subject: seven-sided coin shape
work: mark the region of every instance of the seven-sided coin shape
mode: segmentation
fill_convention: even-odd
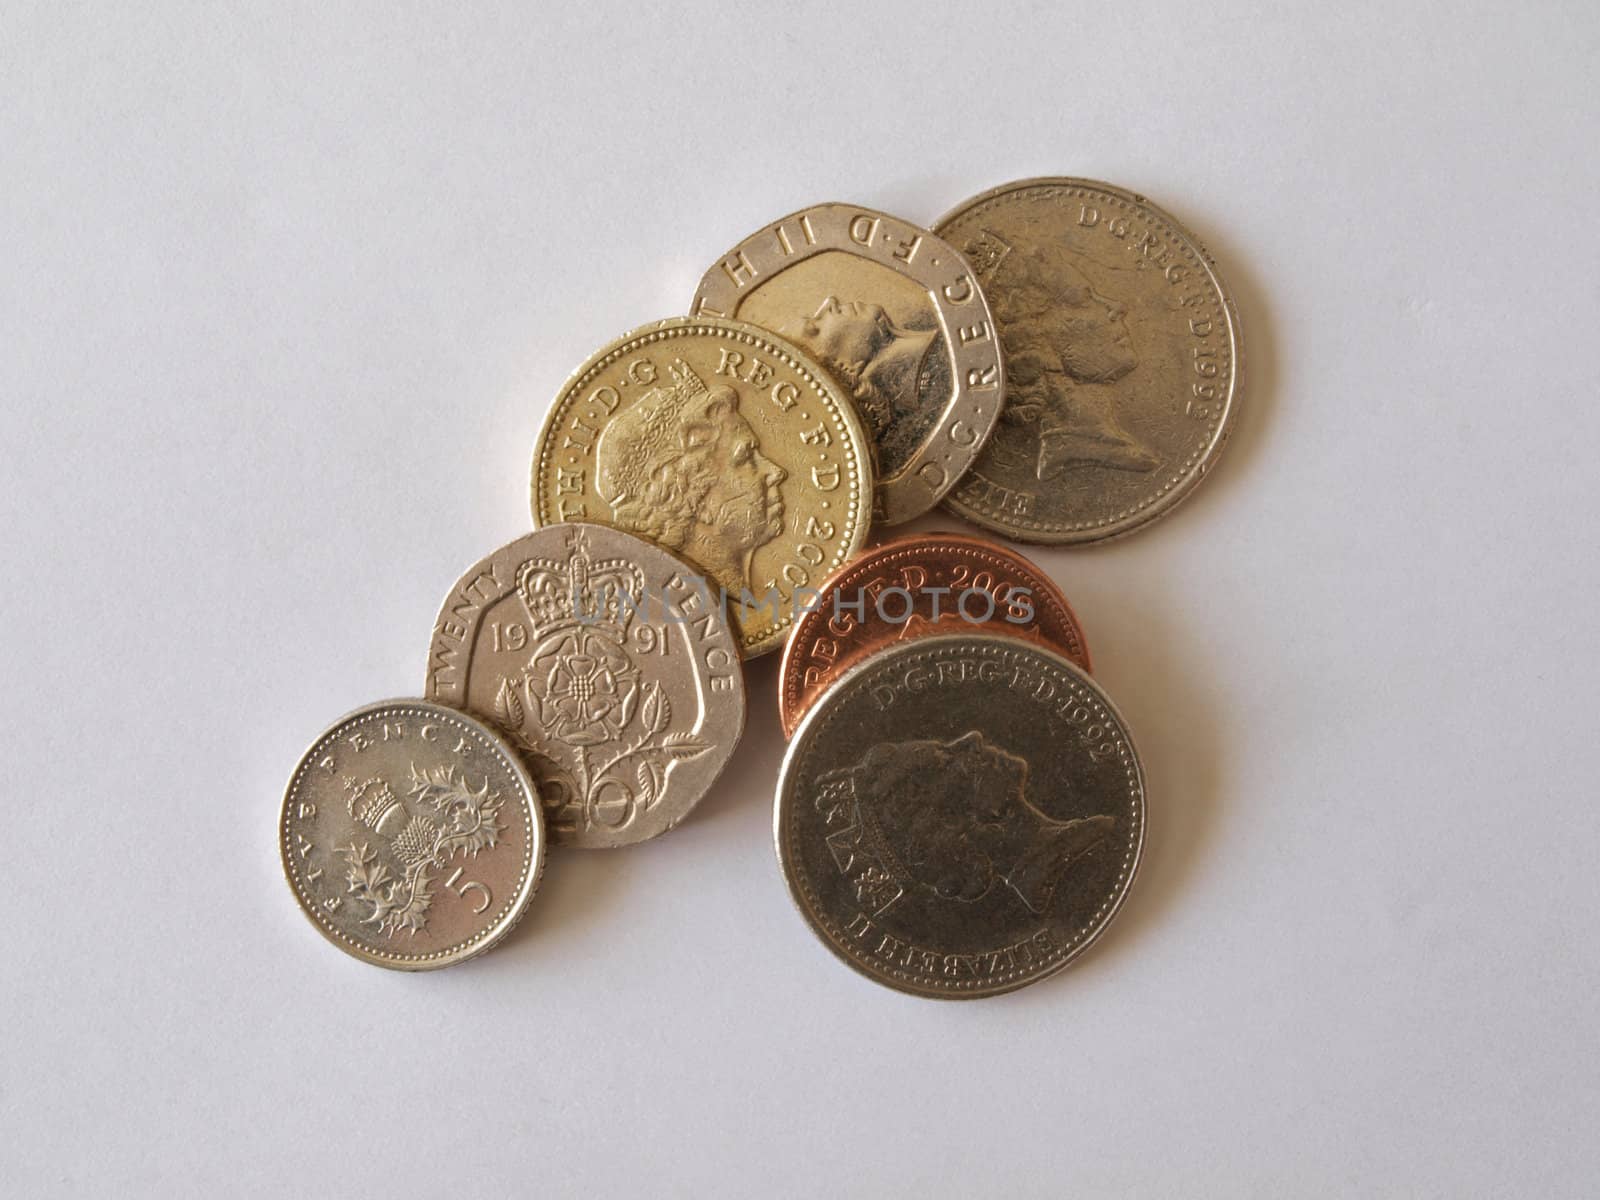
[[[469,569],[447,595],[438,614],[429,654],[426,695],[432,700],[467,710],[494,725],[519,751],[536,780],[552,842],[586,848],[611,848],[647,840],[677,825],[703,797],[735,750],[745,721],[745,691],[739,652],[717,591],[689,565],[653,544],[604,525],[571,523],[549,526],[511,542]]]
[[[846,204],[820,204],[785,217],[740,242],[705,273],[694,300],[694,314],[734,317],[777,331],[815,356],[851,394],[875,448],[877,477],[875,521],[896,525],[929,510],[959,481],[996,422],[1004,399],[1004,370],[991,312],[975,275],[956,249],[932,233],[888,214]]]

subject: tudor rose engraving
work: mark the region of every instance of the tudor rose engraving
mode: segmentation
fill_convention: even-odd
[[[426,690],[429,698],[468,709],[490,721],[516,746],[537,781],[554,841],[601,848],[645,840],[671,828],[701,799],[729,757],[744,723],[744,695],[737,648],[716,593],[688,565],[652,544],[606,526],[570,522],[537,531],[506,546],[468,571],[447,596],[435,625]]]

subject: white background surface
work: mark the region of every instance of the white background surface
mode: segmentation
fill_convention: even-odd
[[[1597,533],[1597,10],[1591,5],[1166,5],[658,7],[593,15],[574,6],[78,5],[8,2],[0,10],[0,265],[5,795],[0,927],[0,1180],[7,1194],[1242,1196],[1592,1195],[1597,1175]],[[769,841],[779,747],[772,658],[752,666],[750,730],[723,782],[680,832],[627,853],[554,853],[529,918],[502,947],[468,966],[412,978],[339,955],[298,914],[277,865],[274,825],[282,784],[306,742],[356,704],[419,690],[432,615],[459,570],[528,527],[526,465],[544,407],[567,371],[607,338],[686,306],[703,266],[762,223],[814,201],[851,200],[926,221],[993,183],[1045,172],[1099,177],[1146,192],[1211,246],[1242,312],[1248,391],[1236,435],[1214,476],[1172,517],[1109,548],[1039,554],[1085,621],[1098,673],[1139,736],[1152,790],[1149,855],[1122,917],[1071,972],[1001,1000],[939,1005],[873,987],[836,963],[790,908]]]

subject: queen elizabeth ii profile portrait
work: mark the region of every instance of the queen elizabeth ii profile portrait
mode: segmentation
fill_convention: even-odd
[[[999,423],[991,437],[990,454],[1024,468],[1040,480],[1051,479],[1074,467],[1090,466],[1129,472],[1148,472],[1158,466],[1158,456],[1119,420],[1126,399],[1122,382],[1140,363],[1126,320],[1127,308],[1097,290],[1064,246],[1048,244],[1013,249],[992,233],[983,232],[964,248],[983,282],[1001,332],[1005,351],[1008,395]]]
[[[682,555],[735,596],[751,587],[751,565],[755,552],[782,532],[784,509],[781,488],[788,472],[764,455],[754,429],[740,412],[740,396],[732,386],[708,386],[681,360],[671,364],[672,384],[652,389],[606,424],[596,446],[599,487],[617,526]]]
[[[817,357],[851,393],[858,412],[877,451],[879,472],[891,476],[915,453],[927,424],[937,416],[940,404],[919,405],[919,396],[938,387],[940,382],[927,378],[944,365],[941,356],[930,352],[943,342],[935,329],[908,328],[896,323],[881,305],[827,296],[809,316],[785,325],[781,330]]]
[[[914,889],[950,901],[975,902],[1003,883],[1033,913],[1043,913],[1069,864],[1101,842],[1114,829],[1115,819],[1105,814],[1063,821],[1047,816],[1028,799],[1028,763],[973,731],[949,741],[917,739],[883,744],[869,749],[856,764],[823,778],[818,807],[847,809],[849,818],[828,840],[837,862],[851,873],[862,899],[880,912],[901,895]]]

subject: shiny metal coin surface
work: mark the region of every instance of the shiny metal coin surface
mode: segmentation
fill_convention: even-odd
[[[1099,541],[1132,531],[1170,511],[1213,467],[1232,427],[1237,407],[1240,349],[1235,309],[1207,252],[1177,221],[1140,195],[1106,184],[1074,178],[1040,178],[1003,185],[968,201],[940,220],[935,230],[962,250],[981,280],[998,324],[1008,377],[1006,409],[973,467],[945,500],[946,509],[987,528],[1022,541],[1069,544]]]
[[[1010,637],[964,635],[932,636],[883,651],[848,672],[808,713],[792,741],[781,772],[775,808],[775,838],[781,869],[802,916],[832,953],[875,982],[918,995],[941,998],[979,997],[1012,990],[1056,973],[1092,944],[1119,910],[1138,866],[1145,830],[1145,786],[1140,764],[1124,723],[1101,689],[1082,671],[1055,652]]]
[[[283,868],[302,911],[328,940],[363,962],[404,970],[434,969],[458,963],[489,949],[521,919],[538,884],[546,847],[536,786],[510,747],[493,731],[466,714],[419,700],[392,700],[366,706],[343,718],[315,740],[293,772],[280,811],[279,844]]]
[[[552,843],[588,848],[612,848],[650,839],[676,826],[704,796],[734,752],[745,722],[745,692],[739,651],[718,591],[686,563],[652,543],[604,525],[569,523],[549,526],[511,542],[469,569],[447,594],[436,620],[429,652],[426,695],[432,700],[466,710],[495,727],[520,753],[537,783]]]
[[[821,596],[799,620],[784,649],[778,688],[780,720],[785,736],[791,736],[807,710],[851,667],[885,648],[921,636],[952,632],[1004,634],[1050,645],[1088,672],[1091,668],[1084,632],[1062,591],[1040,567],[1013,550],[984,539],[944,532],[908,535],[871,546],[820,585]]]
[[[850,399],[812,357],[777,335],[740,321],[677,317],[635,330],[601,348],[570,377],[547,414],[532,463],[532,506],[536,527],[572,520],[607,524],[656,543],[689,562],[729,597],[729,614],[745,658],[778,649],[794,620],[795,595],[847,561],[861,547],[869,529],[873,489],[870,446]]]
[[[776,331],[814,355],[852,396],[873,443],[877,477],[874,521],[892,526],[928,511],[959,481],[994,426],[1004,398],[1004,371],[990,309],[970,268],[955,249],[929,231],[885,213],[847,204],[820,204],[788,216],[750,235],[709,267],[698,288],[693,313],[736,317]]]

